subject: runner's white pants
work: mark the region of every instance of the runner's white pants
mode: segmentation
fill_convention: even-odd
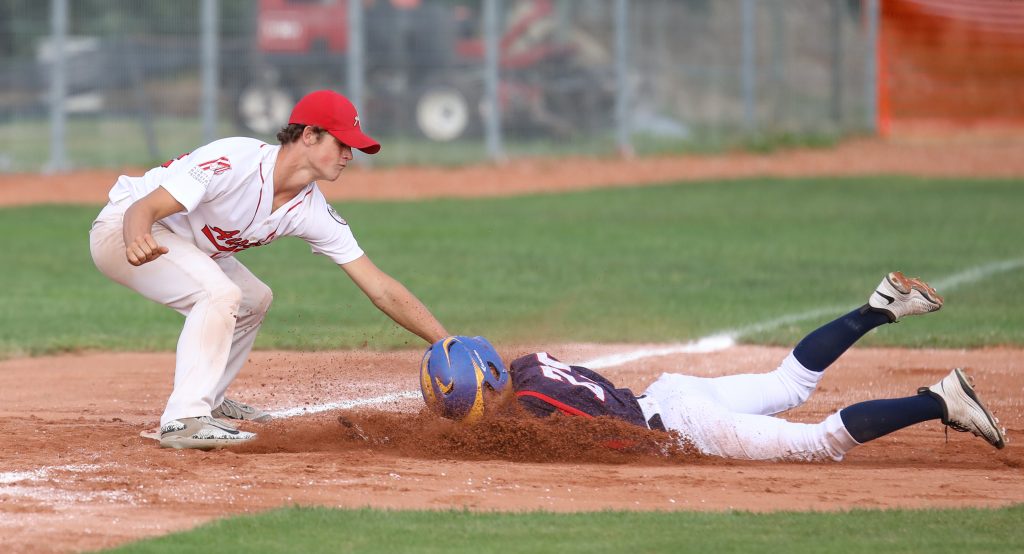
[[[151,300],[174,309],[185,316],[185,322],[177,344],[174,387],[161,418],[161,426],[178,418],[208,416],[224,399],[225,391],[238,374],[247,359],[272,298],[272,290],[232,257],[215,260],[200,250],[188,239],[176,235],[160,223],[153,225],[152,234],[157,243],[168,248],[169,252],[142,266],[133,266],[126,260],[123,236],[123,215],[126,205],[109,205],[100,213],[90,232],[90,244],[93,261],[101,272],[114,281],[136,291]]]
[[[838,411],[816,425],[791,422],[771,415],[799,406],[811,395],[823,373],[805,369],[791,353],[775,371],[762,374],[745,374],[711,378],[665,373],[643,393],[659,404],[662,421],[667,429],[676,431],[704,454],[736,459],[755,460],[790,460],[809,461],[826,459],[841,460],[846,452],[858,444],[846,430]]]

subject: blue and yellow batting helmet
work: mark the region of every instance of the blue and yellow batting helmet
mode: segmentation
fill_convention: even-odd
[[[421,391],[427,406],[444,417],[458,421],[473,423],[479,420],[485,413],[485,402],[500,402],[500,398],[507,390],[511,390],[509,372],[492,345],[484,337],[451,336],[434,343],[426,352],[421,363],[420,376]],[[488,399],[484,392],[489,390],[498,393]]]

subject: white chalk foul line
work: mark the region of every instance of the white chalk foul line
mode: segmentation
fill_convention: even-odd
[[[50,466],[46,466],[32,470],[22,471],[0,472],[0,486],[9,485],[30,481],[32,482],[50,480],[55,472],[88,473],[95,472],[105,466],[97,464],[68,464],[70,465]],[[2,493],[3,488],[0,488],[0,493]]]
[[[954,290],[966,284],[972,284],[997,274],[1013,271],[1024,267],[1024,257],[1015,259],[1004,260],[973,267],[952,275],[947,276],[934,281],[928,281],[941,295],[945,291]]]
[[[577,364],[593,369],[600,369],[615,366],[645,358],[684,353],[705,353],[723,350],[735,345],[736,336],[728,332],[709,336],[690,342],[649,349],[643,349],[600,357]]]
[[[593,369],[603,369],[646,358],[685,353],[708,353],[727,349],[735,345],[737,340],[745,336],[769,330],[784,325],[818,317],[836,312],[838,308],[828,307],[790,314],[755,324],[736,329],[719,332],[690,342],[649,349],[643,349],[601,357],[577,364]]]
[[[778,327],[824,316],[830,314],[839,314],[850,306],[834,305],[785,315],[736,329],[719,332],[689,342],[655,348],[641,349],[597,358],[578,364],[595,369],[603,369],[646,358],[683,353],[702,353],[723,350],[733,346],[739,338],[774,329]],[[1002,273],[1024,268],[1024,257],[992,262],[970,268],[929,282],[942,294]],[[334,402],[299,408],[293,408],[270,412],[276,417],[289,417],[331,410],[376,405],[402,400],[414,399],[420,397],[420,391],[414,390],[370,398]]]
[[[316,413],[338,409],[348,409],[365,406],[369,406],[404,400],[419,398],[422,393],[418,390],[413,391],[407,391],[368,398],[339,401],[304,407],[298,407],[290,408],[269,412],[274,418],[285,418]]]

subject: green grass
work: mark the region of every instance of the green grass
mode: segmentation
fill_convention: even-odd
[[[382,203],[335,203],[373,260],[419,295],[454,334],[482,334],[496,341],[679,341],[827,306],[849,310],[863,303],[884,272],[896,268],[934,280],[998,260],[1021,260],[1023,187],[1016,181],[877,178],[865,179],[745,180],[509,198]],[[181,323],[180,316],[106,280],[89,259],[87,231],[98,207],[39,206],[0,210],[0,306],[0,357],[80,349],[173,349]],[[422,344],[376,310],[338,268],[297,239],[284,238],[273,245],[244,252],[239,258],[275,290],[275,302],[256,345],[260,348],[311,349],[418,346]],[[957,347],[1023,343],[1024,313],[1010,299],[1024,297],[1024,271],[1018,268],[946,291],[947,305],[941,313],[878,330],[864,344]],[[831,314],[746,336],[749,341],[790,345]]]
[[[429,511],[339,510],[319,508],[280,509],[254,516],[235,517],[210,523],[188,532],[172,534],[105,551],[115,553],[225,552],[268,553],[394,553],[398,552],[500,554],[549,552],[570,553],[629,553],[680,552],[820,554],[825,553],[905,553],[1018,552],[1024,541],[1024,506],[999,509],[878,511],[858,510],[840,513],[694,513],[690,512],[486,513]]]

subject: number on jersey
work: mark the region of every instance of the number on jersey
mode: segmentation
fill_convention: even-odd
[[[572,385],[584,387],[590,390],[598,400],[605,402],[605,391],[601,386],[589,379],[583,376],[573,375],[570,366],[549,357],[546,351],[538,354],[538,360],[541,364],[542,375],[550,379],[568,383]]]

